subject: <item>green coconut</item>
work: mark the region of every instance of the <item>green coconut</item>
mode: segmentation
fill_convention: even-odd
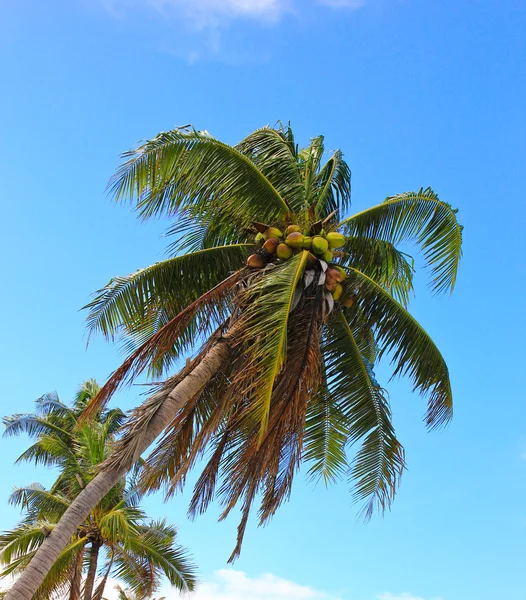
[[[255,240],[256,244],[261,245],[262,245],[265,240],[263,233],[257,233],[256,237],[255,235]]]
[[[253,254],[248,257],[247,262],[247,266],[251,268],[261,268],[265,266],[265,261],[261,255],[259,254]]]
[[[320,236],[314,236],[312,239],[312,248],[315,254],[321,255],[328,250],[328,241]]]
[[[331,251],[327,250],[321,256],[322,259],[328,263],[332,261],[333,257],[333,255]]]
[[[288,245],[284,243],[280,243],[277,247],[276,253],[277,257],[283,260],[285,260],[289,259],[292,255],[292,248],[288,246]]]
[[[304,236],[303,245],[303,249],[311,250],[312,246],[312,237],[308,236]]]
[[[263,248],[267,253],[271,255],[275,253],[277,248],[280,243],[280,239],[273,237],[275,238],[270,238],[263,244]]]
[[[345,237],[341,234],[337,232],[331,232],[326,235],[327,242],[328,241],[330,249],[334,249],[339,248],[343,246],[345,242]]]
[[[277,228],[275,227],[271,227],[267,228],[263,235],[264,235],[265,240],[267,240],[271,238],[282,238],[283,236],[282,232]]]
[[[288,226],[285,232],[285,236],[287,236],[292,233],[301,231],[301,228],[297,225],[296,225],[293,224]]]
[[[333,292],[333,297],[335,301],[339,301],[343,293],[343,289],[342,285],[338,283],[335,288]]]
[[[287,237],[285,241],[286,244],[292,248],[301,248],[303,247],[304,237],[300,232],[291,232]]]

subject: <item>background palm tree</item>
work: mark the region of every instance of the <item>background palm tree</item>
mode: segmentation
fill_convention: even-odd
[[[149,521],[139,506],[141,495],[136,487],[135,471],[127,482],[123,479],[101,500],[79,527],[43,581],[34,598],[67,597],[71,600],[101,600],[109,576],[123,580],[131,590],[145,597],[155,592],[164,574],[174,586],[183,590],[192,589],[195,581],[194,570],[185,550],[176,543],[176,529],[162,521]],[[79,422],[79,417],[89,401],[99,392],[99,386],[91,379],[80,388],[72,407],[63,404],[55,394],[48,394],[37,400],[37,411],[33,414],[15,415],[4,419],[7,435],[28,433],[35,441],[16,461],[29,461],[59,468],[59,476],[49,490],[38,484],[15,489],[10,499],[11,503],[21,506],[25,517],[14,529],[0,535],[0,559],[6,566],[0,576],[17,575],[23,570],[74,499],[97,472],[97,468],[109,455],[115,440],[115,434],[124,417],[119,409],[99,412],[89,421]],[[97,571],[102,575],[96,586]]]
[[[197,483],[190,508],[192,514],[204,511],[217,490],[224,507],[223,518],[241,500],[243,513],[233,559],[239,552],[248,515],[256,496],[261,498],[260,521],[265,523],[290,493],[293,478],[302,460],[310,463],[310,476],[330,481],[350,469],[367,517],[377,505],[383,510],[391,502],[404,466],[403,450],[394,433],[387,395],[375,379],[371,366],[384,355],[392,359],[394,375],[407,375],[418,392],[427,397],[426,425],[433,428],[448,422],[452,413],[452,395],[447,366],[435,344],[406,309],[412,288],[413,264],[395,245],[409,241],[421,246],[435,292],[451,290],[456,282],[462,235],[454,210],[429,189],[400,194],[353,216],[346,216],[350,201],[350,171],[338,150],[323,164],[323,137],[314,138],[306,149],[299,150],[290,127],[258,129],[233,148],[205,133],[186,128],[163,133],[129,153],[109,186],[118,199],[133,199],[142,218],[166,215],[176,220],[169,233],[174,236],[173,257],[125,277],[113,278],[89,306],[88,326],[112,339],[122,335],[131,353],[87,409],[87,416],[101,409],[118,386],[146,369],[157,376],[167,371],[178,357],[200,350],[192,361],[133,413],[115,453],[92,483],[84,490],[30,568],[45,570],[78,522],[165,428],[165,434],[148,460],[142,484],[148,490],[164,485],[169,496],[183,483],[187,472],[208,446],[214,450]],[[19,598],[31,597],[30,576],[18,583]],[[361,445],[349,466],[346,449],[358,441]],[[344,246],[332,254],[327,242]]]

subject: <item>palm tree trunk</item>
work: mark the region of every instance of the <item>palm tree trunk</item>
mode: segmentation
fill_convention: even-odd
[[[74,571],[72,576],[70,589],[69,600],[81,600],[81,590],[82,576],[84,553],[84,545],[79,551],[75,562]]]
[[[101,546],[100,542],[92,542],[90,552],[90,558],[88,571],[85,583],[84,592],[84,600],[92,600],[92,595],[97,571],[99,551]]]
[[[93,596],[92,600],[103,600],[103,596],[104,592],[111,570],[113,563],[114,558],[112,553],[112,557],[107,567],[106,572],[103,578],[99,584]]]
[[[221,340],[214,344],[200,362],[172,389],[155,415],[151,420],[138,451],[118,467],[101,471],[81,492],[68,508],[58,523],[39,549],[29,564],[7,594],[5,600],[31,600],[38,588],[77,528],[100,501],[127,472],[138,458],[173,419],[182,405],[200,391],[229,359],[230,351],[227,341]]]

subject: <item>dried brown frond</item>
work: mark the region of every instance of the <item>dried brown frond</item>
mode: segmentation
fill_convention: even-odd
[[[111,376],[99,392],[96,397],[92,399],[82,414],[82,419],[89,419],[106,406],[111,397],[124,381],[132,381],[153,362],[172,348],[177,338],[199,311],[202,311],[199,328],[197,335],[205,333],[212,323],[216,322],[217,312],[227,297],[248,272],[244,267],[230,276],[197,299],[177,315],[131,354],[124,362]]]

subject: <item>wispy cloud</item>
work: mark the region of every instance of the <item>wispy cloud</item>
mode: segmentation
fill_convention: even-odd
[[[168,17],[172,16],[181,17],[191,22],[199,28],[226,25],[237,19],[248,19],[268,23],[277,23],[284,14],[303,10],[308,3],[343,9],[357,9],[364,5],[364,0],[100,0],[104,8],[113,15],[122,15],[132,12],[148,10]]]
[[[378,596],[378,600],[443,600],[442,598],[438,597],[429,598],[425,598],[420,596],[416,596],[409,593],[400,593],[396,594],[390,593],[383,593]]]
[[[163,589],[159,595],[165,596],[167,600],[342,600],[342,598],[324,592],[271,574],[264,574],[252,577],[240,570],[225,569],[216,571],[211,579],[202,583],[194,594],[181,596],[177,591],[170,589]],[[116,600],[117,596],[111,592],[104,594],[109,600]]]

